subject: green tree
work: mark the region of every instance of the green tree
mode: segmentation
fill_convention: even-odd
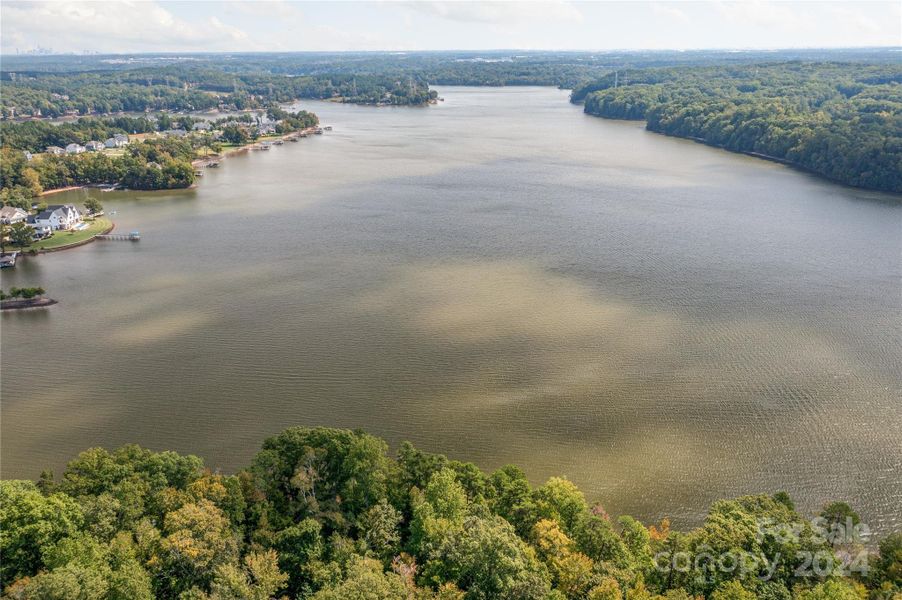
[[[15,245],[22,247],[30,245],[33,241],[34,229],[23,222],[18,222],[11,225],[8,230],[8,236],[11,242]]]
[[[545,518],[556,520],[562,525],[565,531],[571,532],[578,518],[589,509],[583,493],[571,482],[565,478],[552,477],[542,486],[536,489],[534,493],[535,503],[540,515]]]
[[[273,551],[269,550],[262,552],[253,552],[244,557],[244,569],[233,563],[227,563],[217,566],[211,586],[210,600],[268,600],[276,596],[288,580],[288,576],[279,570],[277,554]]]
[[[312,596],[314,600],[409,600],[411,596],[403,578],[395,573],[383,573],[381,561],[358,557],[349,566],[347,574],[339,583],[331,585]]]
[[[21,577],[34,575],[44,567],[42,552],[60,540],[77,532],[83,521],[83,515],[77,503],[65,494],[42,495],[32,481],[0,481],[0,521],[3,525],[0,534],[0,584],[4,586]]]
[[[545,599],[551,590],[547,571],[538,559],[534,550],[518,537],[512,526],[506,520],[494,515],[472,516],[466,518],[460,527],[449,532],[430,553],[423,572],[423,579],[433,585],[450,581],[466,592],[468,599],[479,600],[497,599],[502,600],[518,600]]]
[[[798,590],[795,595],[797,600],[863,600],[867,597],[864,588],[851,582],[834,579],[830,579],[809,589]],[[731,600],[728,598],[724,598],[720,600]]]
[[[343,530],[356,521],[364,511],[385,497],[389,466],[386,442],[361,431],[351,431],[325,428],[292,428],[264,441],[263,448],[254,459],[252,469],[258,487],[273,507],[272,523],[280,528],[308,516],[316,516],[323,519],[331,528]]]
[[[711,595],[711,600],[757,600],[756,594],[748,590],[738,581],[734,580],[725,583],[715,590]]]
[[[84,201],[84,205],[87,210],[89,214],[97,214],[103,211],[103,207],[101,202],[94,198],[89,197]]]
[[[362,516],[358,527],[360,531],[360,539],[365,543],[367,548],[384,561],[389,560],[399,552],[401,537],[399,527],[403,519],[401,513],[386,501],[382,500],[367,510]]]
[[[176,593],[195,587],[207,588],[217,568],[235,560],[238,555],[238,540],[227,517],[210,501],[202,500],[196,503],[188,504],[165,516],[163,530],[164,536],[161,541],[161,569],[158,574],[163,587]]]
[[[446,536],[461,526],[467,513],[468,502],[465,491],[458,481],[454,472],[447,467],[432,475],[426,488],[422,493],[415,489],[411,492],[414,497],[412,501],[413,517],[411,524],[411,547],[418,556],[424,556]]]

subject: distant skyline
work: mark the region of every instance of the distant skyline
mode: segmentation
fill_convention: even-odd
[[[751,49],[902,46],[902,5],[899,1],[847,2],[773,2],[758,0],[743,2],[708,1],[698,2],[481,2],[443,1],[292,2],[284,0],[244,2],[236,1],[59,1],[4,1],[0,6],[0,50],[5,56],[41,49],[55,53],[227,52],[232,51],[398,51],[520,49],[524,50]]]

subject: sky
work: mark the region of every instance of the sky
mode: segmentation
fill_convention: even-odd
[[[899,0],[831,2],[813,0],[798,2],[757,0],[572,2],[561,0],[534,2],[396,1],[347,2],[235,1],[167,1],[3,0],[0,4],[0,52],[11,55],[41,48],[58,53],[105,53],[235,51],[483,50],[487,49],[576,50],[902,46],[902,4]]]

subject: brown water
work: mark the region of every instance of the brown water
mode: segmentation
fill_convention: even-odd
[[[3,286],[43,285],[61,303],[48,310],[2,315],[2,476],[31,478],[91,445],[116,446],[127,442],[200,454],[214,467],[232,470],[248,463],[263,438],[293,424],[362,427],[395,443],[404,440],[490,469],[511,461],[524,467],[535,482],[564,473],[611,511],[695,523],[715,498],[787,489],[806,510],[835,498],[852,501],[872,527],[884,531],[902,527],[902,417],[900,295],[902,211],[898,198],[839,187],[778,165],[643,131],[642,125],[587,117],[558,90],[445,88],[445,102],[430,108],[374,108],[307,102],[333,133],[229,159],[205,176],[196,190],[171,193],[68,192],[53,201],[80,202],[91,193],[113,211],[120,231],[141,230],[141,243],[106,242],[24,261],[3,279]]]

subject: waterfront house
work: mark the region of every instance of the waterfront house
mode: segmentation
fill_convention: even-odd
[[[92,140],[85,144],[85,148],[89,151],[95,152],[103,150],[105,148],[105,144],[102,142]]]
[[[68,154],[78,154],[83,153],[87,150],[85,147],[79,144],[75,143],[71,143],[66,146],[65,151]]]
[[[41,227],[50,227],[51,230],[68,230],[73,228],[81,222],[81,216],[75,205],[51,205],[33,217],[33,221],[28,223],[36,228]]]
[[[6,206],[0,208],[0,223],[7,224],[12,224],[24,221],[28,218],[28,212],[18,207]]]
[[[66,150],[64,148],[57,146],[47,146],[46,149],[46,153],[53,155],[60,155],[65,154]]]
[[[26,225],[32,228],[33,232],[32,235],[32,239],[36,241],[47,237],[52,234],[52,229],[50,225],[38,223],[35,216],[33,215],[26,218]]]

